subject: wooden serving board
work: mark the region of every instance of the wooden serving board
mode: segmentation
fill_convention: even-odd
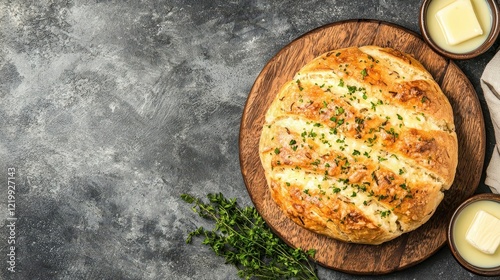
[[[479,182],[484,160],[485,146],[485,129],[481,108],[475,90],[463,72],[452,62],[435,53],[417,34],[390,23],[370,20],[351,20],[330,24],[311,31],[293,41],[276,54],[265,66],[257,78],[249,94],[242,117],[240,131],[240,161],[242,174],[249,193],[256,208],[276,234],[293,247],[318,250],[315,257],[316,262],[326,267],[348,273],[359,274],[383,274],[407,268],[422,261],[433,254],[445,244],[447,227],[453,211],[459,204],[474,193]],[[412,55],[426,67],[443,89],[453,108],[459,145],[459,159],[455,181],[451,188],[445,192],[445,198],[429,221],[415,231],[403,235],[396,239],[376,246],[346,243],[313,233],[297,225],[284,215],[271,198],[266,182],[258,151],[258,145],[265,114],[282,84],[291,79],[301,67],[316,56],[333,49],[363,45],[375,45],[394,48]]]

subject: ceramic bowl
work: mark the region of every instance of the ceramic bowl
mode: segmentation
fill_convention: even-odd
[[[475,49],[469,52],[463,53],[454,53],[443,49],[436,44],[431,37],[427,29],[426,16],[429,5],[433,0],[424,0],[420,8],[419,24],[421,33],[423,38],[430,47],[438,53],[443,56],[452,59],[460,60],[469,59],[476,57],[484,53],[489,49],[490,49],[495,42],[500,32],[500,11],[499,6],[496,0],[485,0],[489,4],[492,15],[492,27],[489,35],[484,42],[484,43]]]
[[[448,244],[455,259],[466,269],[476,274],[484,276],[500,276],[500,265],[496,267],[488,268],[484,268],[476,266],[470,263],[465,259],[461,255],[457,248],[455,243],[458,238],[455,237],[453,231],[457,218],[462,211],[472,203],[484,200],[497,202],[500,203],[500,195],[496,194],[488,193],[474,195],[462,203],[455,211],[450,221],[448,228],[447,234],[448,240]],[[500,250],[498,247],[497,251]]]

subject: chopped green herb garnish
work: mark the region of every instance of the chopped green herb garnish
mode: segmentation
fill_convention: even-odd
[[[303,89],[303,87],[301,85],[300,79],[297,79],[296,82],[298,86],[300,91],[304,90]]]
[[[388,160],[386,159],[388,158],[386,158],[379,156],[378,157],[378,161],[380,162]]]
[[[392,212],[389,210],[385,210],[387,211],[382,211],[381,213],[381,217],[384,218],[388,216],[390,216],[388,215]]]
[[[311,163],[312,165],[317,166],[320,164],[320,160],[318,159],[317,159]]]
[[[361,72],[362,77],[363,79],[368,75],[367,72],[366,68],[364,68]]]

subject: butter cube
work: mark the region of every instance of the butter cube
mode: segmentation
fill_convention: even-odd
[[[477,18],[470,0],[457,0],[443,8],[436,13],[437,20],[445,36],[446,40],[449,45],[455,45],[475,37],[484,34]]]
[[[500,244],[500,220],[487,212],[480,210],[476,214],[466,234],[466,240],[473,246],[479,250],[486,254],[494,254],[497,248]]]

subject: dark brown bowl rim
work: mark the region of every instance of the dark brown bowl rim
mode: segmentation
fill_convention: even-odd
[[[472,265],[462,258],[460,254],[456,248],[453,241],[454,237],[453,236],[452,231],[456,218],[461,212],[463,209],[472,203],[485,200],[488,201],[492,201],[500,203],[500,195],[491,193],[485,193],[481,194],[478,194],[471,197],[458,206],[451,218],[448,226],[447,237],[448,244],[452,254],[457,261],[467,270],[479,275],[486,276],[500,276],[500,265],[496,267],[490,268],[483,268]]]
[[[500,26],[499,22],[500,18],[500,10],[498,5],[495,0],[486,0],[488,3],[492,12],[492,28],[489,35],[486,39],[484,43],[477,48],[472,51],[464,53],[455,53],[447,51],[441,48],[436,44],[432,40],[426,29],[426,22],[425,18],[427,10],[429,3],[434,0],[424,0],[420,8],[419,24],[421,33],[424,40],[432,49],[441,55],[447,57],[451,59],[461,60],[473,58],[478,56],[484,53],[493,46],[500,32]]]

